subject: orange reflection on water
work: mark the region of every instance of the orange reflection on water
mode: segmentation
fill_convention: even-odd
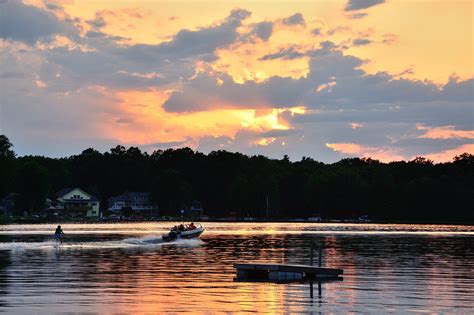
[[[163,244],[158,237],[177,222],[152,222],[147,223],[97,224],[63,224],[67,240],[58,251],[50,240],[52,224],[1,226],[0,259],[0,286],[8,295],[8,299],[0,298],[13,312],[20,309],[26,313],[43,312],[156,313],[187,312],[191,313],[242,312],[272,313],[343,312],[389,311],[394,312],[421,311],[448,312],[452,310],[467,314],[474,292],[472,287],[473,251],[472,246],[473,226],[288,223],[254,223],[204,222],[206,229],[201,240],[186,240]],[[314,286],[314,298],[310,297],[309,283],[280,284],[257,282],[234,282],[235,270],[232,264],[251,262],[308,263],[310,245],[324,244],[324,266],[344,269],[344,281],[322,283],[321,294],[315,281]],[[46,305],[37,301],[48,301]]]

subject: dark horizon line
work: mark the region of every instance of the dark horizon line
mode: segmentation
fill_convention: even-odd
[[[102,155],[111,154],[111,150],[120,147],[125,148],[125,153],[128,149],[135,148],[139,149],[141,153],[151,156],[156,152],[176,151],[188,149],[192,151],[195,154],[201,154],[208,156],[214,152],[225,152],[233,154],[239,154],[249,158],[256,157],[264,157],[270,160],[284,160],[286,156],[290,162],[293,163],[304,161],[306,159],[310,159],[316,162],[329,165],[332,164],[336,164],[342,161],[355,159],[378,162],[378,163],[383,164],[399,163],[403,162],[407,163],[419,160],[435,165],[451,163],[455,161],[456,158],[466,155],[473,155],[468,152],[464,152],[458,155],[453,156],[450,161],[440,162],[436,162],[427,158],[422,155],[418,155],[412,159],[393,160],[389,162],[385,162],[375,158],[370,157],[354,156],[343,157],[337,161],[331,162],[324,162],[316,159],[311,156],[302,156],[302,158],[298,160],[292,160],[288,154],[284,154],[281,159],[273,158],[263,154],[250,154],[238,151],[229,150],[225,149],[213,150],[208,153],[192,149],[188,146],[178,147],[171,147],[155,150],[151,153],[150,153],[142,148],[144,146],[137,146],[131,145],[128,147],[118,144],[115,147],[111,148],[107,151],[102,152],[95,148],[91,147],[85,149],[80,153],[56,157],[38,154],[30,154],[18,155],[15,153],[16,158],[38,157],[52,159],[66,159],[81,155],[86,151],[91,149]]]

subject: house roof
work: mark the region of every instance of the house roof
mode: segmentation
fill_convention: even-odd
[[[147,192],[129,192],[129,195],[132,197],[149,197],[149,193]]]
[[[5,201],[14,201],[17,196],[19,196],[19,194],[17,193],[10,193],[6,195],[0,200]]]
[[[56,195],[58,197],[62,197],[67,194],[76,189],[79,190],[85,194],[89,196],[90,196],[91,199],[89,200],[94,201],[99,201],[99,199],[95,196],[89,193],[84,190],[77,187],[73,187],[75,188],[64,188],[57,192]]]
[[[149,198],[149,193],[147,192],[126,192],[120,195],[111,197],[109,200],[112,201],[130,201],[130,200],[135,198],[136,197],[142,197]]]
[[[60,197],[65,195],[75,189],[76,188],[64,188],[60,190],[56,193],[56,196]]]

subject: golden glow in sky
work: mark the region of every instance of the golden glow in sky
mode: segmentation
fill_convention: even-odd
[[[70,1],[65,1],[64,9],[69,15],[87,20],[94,19],[98,11],[108,23],[102,30],[109,34],[128,38],[128,43],[156,44],[170,40],[176,33],[183,29],[195,30],[215,23],[227,15],[232,9],[241,7],[252,12],[247,24],[263,21],[273,21],[284,18],[296,12],[301,12],[304,16],[306,25],[304,29],[298,26],[288,28],[281,25],[276,26],[278,32],[274,34],[271,43],[259,42],[239,45],[218,51],[221,59],[215,65],[226,65],[233,70],[235,79],[252,78],[248,73],[254,73],[257,79],[271,75],[293,76],[299,70],[302,75],[307,67],[307,62],[300,60],[289,63],[283,63],[277,67],[258,61],[258,57],[279,47],[290,45],[315,46],[321,40],[330,39],[338,43],[361,35],[371,35],[377,43],[371,46],[351,47],[347,52],[371,61],[365,67],[369,72],[386,71],[393,73],[400,73],[409,68],[413,69],[412,77],[422,80],[426,79],[444,83],[453,72],[465,79],[474,76],[473,61],[473,2],[468,0],[460,1],[392,1],[370,8],[370,14],[361,19],[349,19],[347,13],[342,10],[346,1],[262,1],[224,1],[220,3],[201,1],[140,1],[132,3],[128,1]],[[333,34],[317,39],[310,31],[315,28],[321,28],[323,33],[340,29]],[[395,41],[394,45],[384,45],[379,43],[387,39]]]
[[[296,156],[318,156],[328,162],[346,156],[370,156],[381,160],[408,159],[421,155],[433,157],[437,161],[451,160],[450,154],[464,149],[473,154],[473,1],[370,1],[366,0],[306,1],[92,1],[27,0],[2,4],[6,19],[2,33],[3,103],[0,131],[14,138],[20,137],[20,132],[9,117],[36,117],[29,132],[54,139],[63,126],[60,122],[78,118],[83,124],[71,124],[68,131],[78,141],[63,152],[51,150],[51,155],[63,155],[95,137],[100,148],[115,143],[141,146],[147,150],[185,146],[204,151],[223,149],[276,156],[291,152]],[[26,32],[21,19],[28,19],[30,26]],[[23,151],[33,150],[25,139]],[[39,103],[31,108],[29,97]],[[31,111],[44,111],[35,116]]]

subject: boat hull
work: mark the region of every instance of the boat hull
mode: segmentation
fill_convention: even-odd
[[[162,236],[163,241],[168,242],[173,241],[179,239],[190,239],[199,238],[202,233],[204,232],[204,228],[200,227],[193,230],[189,230],[181,232],[171,232]]]
[[[188,239],[197,238],[204,232],[204,228],[196,228],[196,229],[188,231],[182,232],[179,236],[179,238]]]

